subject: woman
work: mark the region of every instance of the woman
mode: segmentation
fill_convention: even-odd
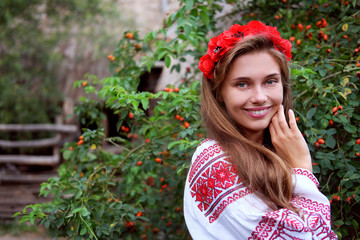
[[[184,213],[187,226],[193,239],[222,239],[226,240],[237,239],[337,239],[336,234],[331,230],[329,201],[318,189],[318,181],[312,173],[311,157],[306,143],[297,126],[292,107],[288,62],[291,58],[291,43],[281,38],[275,27],[267,26],[257,21],[253,21],[244,26],[233,25],[229,30],[210,40],[207,54],[200,58],[199,67],[204,74],[202,85],[202,112],[204,124],[207,129],[208,138],[199,145],[193,156],[190,170],[187,177],[184,195]]]

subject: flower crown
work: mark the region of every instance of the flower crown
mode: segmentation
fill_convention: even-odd
[[[236,24],[232,25],[228,31],[226,30],[218,36],[211,39],[208,46],[207,54],[201,57],[199,64],[199,68],[203,73],[205,78],[212,80],[215,67],[216,63],[222,58],[225,53],[229,50],[237,43],[246,37],[246,36],[263,35],[269,38],[273,43],[275,49],[284,54],[289,61],[291,58],[291,45],[290,41],[281,38],[280,33],[278,32],[276,27],[267,26],[263,23],[259,21],[251,21],[246,25],[240,26],[242,25]]]

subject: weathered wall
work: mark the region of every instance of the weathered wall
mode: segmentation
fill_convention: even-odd
[[[124,31],[131,30],[138,30],[141,38],[148,32],[162,27],[163,21],[167,14],[177,11],[178,5],[178,0],[118,0],[116,5],[112,6],[118,11],[118,15],[110,16],[96,23],[91,23],[84,29],[76,27],[72,30],[73,35],[69,40],[62,42],[58,49],[65,59],[59,68],[61,73],[60,78],[60,88],[63,93],[64,98],[63,107],[63,120],[68,123],[74,122],[74,118],[65,118],[72,113],[75,105],[81,95],[83,95],[83,90],[78,88],[74,89],[73,86],[74,81],[84,79],[84,75],[88,73],[96,75],[99,78],[109,76],[107,56],[116,48],[116,43],[121,37]]]

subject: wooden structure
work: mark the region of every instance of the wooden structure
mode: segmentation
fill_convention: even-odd
[[[79,131],[77,126],[73,125],[53,124],[0,124],[0,132],[17,133],[36,133],[47,132],[55,136],[50,138],[26,140],[17,141],[0,139],[0,149],[12,150],[15,149],[52,149],[52,155],[8,154],[0,154],[0,219],[10,219],[14,213],[22,210],[26,205],[43,202],[49,200],[38,196],[41,183],[47,181],[47,179],[56,175],[56,170],[61,161],[60,149],[65,142],[74,140]]]

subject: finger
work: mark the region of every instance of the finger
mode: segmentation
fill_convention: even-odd
[[[276,131],[274,127],[274,124],[272,123],[271,122],[269,126],[269,130],[272,140],[276,135]]]
[[[278,115],[278,113],[279,109],[274,115],[271,120],[270,126],[271,126],[273,133],[273,134],[277,134],[280,130],[281,132],[281,130],[279,126]]]
[[[281,129],[282,132],[285,133],[289,131],[289,126],[288,126],[284,112],[284,108],[282,104],[279,109],[279,115],[278,113],[279,119],[279,125]]]
[[[289,124],[291,129],[294,130],[298,130],[298,127],[296,121],[295,115],[292,109],[289,109],[289,113],[288,111],[289,117]]]

